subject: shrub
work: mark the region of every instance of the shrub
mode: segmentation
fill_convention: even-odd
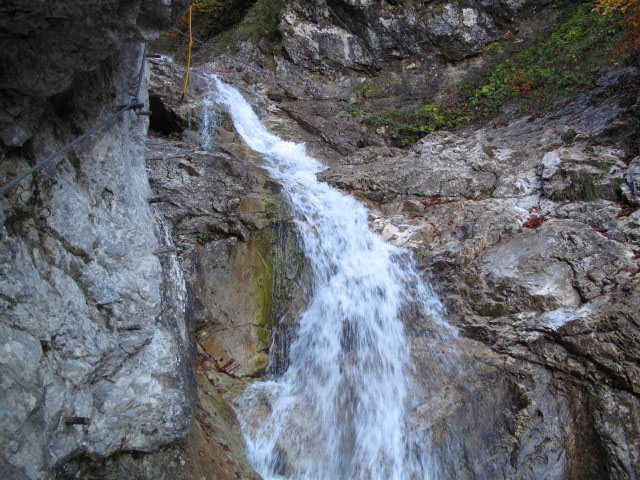
[[[540,115],[553,106],[554,102],[562,97],[569,99],[588,88],[596,69],[611,62],[617,45],[623,37],[623,28],[619,19],[624,16],[624,11],[607,10],[608,15],[600,15],[593,10],[598,6],[595,0],[584,3],[575,1],[566,3],[558,21],[529,44],[521,44],[510,36],[496,42],[488,47],[504,52],[498,56],[486,73],[469,81],[457,91],[453,100],[443,104],[426,98],[421,105],[401,110],[383,110],[376,119],[371,117],[364,122],[373,127],[385,126],[395,146],[407,146],[431,131],[441,129],[455,129],[482,124],[501,113],[509,106],[514,106],[517,112]],[[572,143],[576,132],[568,132],[562,137],[565,142]],[[600,2],[632,2],[637,4],[640,0],[596,0]],[[391,122],[385,122],[381,117],[410,126],[404,129]]]
[[[632,50],[636,50],[640,44],[640,0],[597,0],[595,10],[599,12],[604,16],[608,15],[614,12],[618,12],[622,13],[622,17],[621,22],[624,28],[625,34],[624,38],[620,43],[616,52],[616,55]]]

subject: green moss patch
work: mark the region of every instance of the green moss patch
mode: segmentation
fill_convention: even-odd
[[[598,193],[593,178],[587,174],[578,174],[571,177],[571,182],[568,187],[560,191],[554,192],[551,196],[551,200],[558,201],[568,200],[575,201],[579,200],[584,201],[592,201],[596,199]]]
[[[254,247],[254,262],[256,270],[254,277],[254,288],[255,316],[256,324],[260,326],[257,329],[259,344],[260,349],[268,349],[270,342],[271,331],[274,321],[272,314],[273,298],[273,274],[272,253],[273,245],[275,238],[275,232],[270,227],[266,227],[260,234]]]
[[[278,193],[266,196],[264,207],[267,217],[271,219],[272,223],[260,232],[254,246],[254,260],[255,270],[254,279],[255,319],[259,348],[265,352],[270,348],[272,337],[272,330],[280,319],[290,312],[298,291],[298,285],[305,263],[305,258],[291,221],[287,205],[282,194]],[[262,360],[265,367],[268,357]]]
[[[509,309],[507,305],[503,303],[494,303],[490,304],[485,304],[478,307],[478,313],[483,316],[488,317],[495,318],[507,315],[509,313]]]
[[[279,54],[281,49],[279,38],[278,25],[281,12],[284,6],[283,0],[197,0],[193,3],[192,20],[193,37],[205,41],[217,36],[214,46],[230,52],[236,52],[238,41],[249,40],[267,50],[272,54]],[[186,62],[188,38],[173,31],[169,31],[150,43],[150,51],[169,54],[173,55],[176,61]],[[186,33],[189,27],[189,15],[187,10],[174,27]],[[196,52],[202,47],[197,43],[193,46]]]

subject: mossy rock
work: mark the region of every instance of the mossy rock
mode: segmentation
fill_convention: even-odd
[[[620,185],[625,181],[621,178],[609,178],[605,176],[596,174],[592,174],[584,172],[572,172],[569,176],[569,185],[562,189],[554,192],[548,197],[555,201],[581,201],[590,202],[599,199],[605,199],[613,201],[617,200],[620,193]]]
[[[198,330],[197,335],[199,345],[229,373],[241,376],[256,376],[262,374],[269,365],[269,355],[272,339],[278,337],[275,328],[282,317],[295,318],[304,304],[299,286],[306,263],[282,187],[268,179],[259,191],[251,192],[241,200],[240,207],[246,217],[251,219],[258,230],[249,231],[244,241],[219,240],[204,243],[183,258],[187,266],[187,280]],[[284,355],[283,348],[277,348],[278,355]]]
[[[477,310],[479,314],[485,317],[489,317],[494,318],[505,316],[509,313],[509,309],[507,305],[503,303],[492,303],[490,304],[485,304],[478,307]]]
[[[255,258],[256,272],[254,278],[255,306],[258,343],[261,350],[268,351],[272,343],[273,329],[281,318],[300,307],[293,305],[299,292],[299,284],[306,261],[297,236],[291,222],[287,220],[281,220],[271,224],[261,232],[255,247]],[[276,205],[275,209],[279,214],[283,213]],[[270,205],[279,204],[277,200]]]

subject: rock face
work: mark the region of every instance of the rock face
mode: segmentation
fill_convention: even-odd
[[[407,150],[388,147],[378,135],[364,132],[331,101],[305,99],[293,89],[276,87],[251,75],[253,90],[264,97],[256,101],[270,127],[297,141],[306,140],[312,152],[322,155],[332,166],[320,177],[370,204],[372,224],[386,239],[412,250],[437,284],[448,310],[448,320],[460,329],[459,339],[440,345],[429,336],[429,326],[418,318],[408,323],[416,372],[416,403],[409,421],[428,434],[434,472],[443,478],[632,478],[638,470],[637,382],[638,302],[638,245],[640,235],[637,209],[620,201],[625,193],[633,200],[635,163],[617,140],[631,131],[638,108],[638,70],[619,66],[600,70],[589,92],[543,116],[514,118],[508,112],[483,128],[458,132],[435,132]],[[336,98],[348,98],[351,80],[340,77],[321,84],[321,77],[310,77],[314,89]],[[202,67],[223,72],[226,79],[241,84],[248,74],[229,68],[228,60],[218,58]],[[278,65],[278,72],[291,72],[285,61]]]
[[[38,118],[46,107],[48,97],[66,91],[71,87],[74,74],[96,69],[99,63],[120,50],[125,42],[139,42],[153,39],[162,31],[172,25],[189,2],[185,0],[137,0],[125,2],[110,1],[85,1],[81,2],[43,1],[24,2],[12,0],[0,4],[0,29],[2,33],[0,43],[0,88],[2,104],[0,116],[0,139],[8,146],[21,146],[31,135],[38,124]]]
[[[269,361],[267,353],[272,337],[273,316],[276,304],[288,306],[287,300],[275,303],[280,266],[278,255],[287,249],[279,245],[282,230],[289,246],[296,246],[290,228],[286,228],[286,214],[276,201],[279,189],[257,165],[256,158],[237,142],[234,132],[227,130],[225,122],[213,121],[223,113],[215,106],[205,111],[203,107],[210,92],[207,77],[194,70],[186,98],[181,97],[183,74],[169,59],[150,59],[152,70],[150,93],[158,102],[152,106],[151,125],[159,112],[183,126],[180,141],[177,130],[168,135],[153,131],[145,142],[146,165],[151,189],[149,200],[166,227],[167,238],[161,255],[174,260],[184,286],[182,312],[195,334],[190,340],[197,350],[192,372],[195,376],[194,409],[190,412],[193,425],[175,442],[146,454],[125,452],[88,462],[81,458],[66,465],[80,477],[111,479],[131,478],[202,479],[259,479],[244,456],[244,439],[231,404],[254,376],[264,373]],[[205,116],[210,119],[211,134],[216,141],[203,148],[203,125]]]
[[[423,4],[403,8],[382,2],[287,2],[279,26],[286,58],[276,58],[275,73],[321,94],[314,98],[288,85],[279,86],[234,64],[227,58],[202,55],[201,69],[218,73],[237,85],[250,84],[247,92],[271,129],[291,140],[306,141],[310,151],[331,165],[321,178],[365,201],[371,208],[370,224],[384,237],[412,251],[439,290],[447,306],[448,321],[459,328],[460,337],[441,345],[430,336],[430,326],[417,317],[407,323],[415,369],[415,400],[409,422],[426,433],[436,478],[633,478],[640,471],[637,385],[639,243],[640,236],[636,195],[636,161],[619,139],[633,132],[639,106],[637,68],[616,66],[597,71],[588,92],[540,117],[516,117],[508,111],[484,127],[471,130],[433,133],[409,149],[390,148],[380,132],[367,131],[337,102],[354,103],[354,96],[376,97],[376,91],[356,91],[375,75],[392,77],[393,85],[377,82],[391,102],[406,103],[437,86],[455,82],[456,68],[468,74],[476,58],[462,58],[505,33],[543,3],[485,3],[443,5]],[[405,50],[402,41],[415,33],[399,21],[427,8],[430,25],[422,32],[428,43],[411,42]],[[245,61],[266,64],[260,47],[241,41],[238,53]],[[437,57],[459,62],[449,66],[426,66]],[[384,37],[378,19],[396,20]],[[432,72],[437,73],[430,86],[418,83]],[[385,41],[375,45],[372,32]]]
[[[430,327],[418,318],[408,323],[416,372],[416,401],[409,421],[428,434],[434,472],[442,478],[632,478],[640,471],[637,385],[638,337],[640,222],[635,206],[637,162],[620,140],[634,131],[638,108],[638,69],[618,66],[598,70],[588,92],[542,116],[513,117],[508,111],[481,129],[433,133],[408,150],[388,147],[380,134],[363,130],[351,116],[332,101],[313,99],[288,85],[278,87],[218,56],[202,66],[239,85],[249,79],[270,128],[295,141],[306,141],[310,151],[332,165],[321,178],[369,203],[371,224],[386,238],[411,250],[438,287],[448,311],[448,321],[459,328],[460,338],[440,345],[429,336]],[[366,83],[378,65],[408,92],[399,92],[398,103],[427,90],[413,87],[415,77],[430,71],[425,65],[426,49],[416,61],[415,70],[386,71],[406,53],[394,57],[393,50],[374,50],[358,33],[371,22],[363,19],[370,11],[377,19],[381,2],[366,8],[364,2],[332,2],[329,6],[349,27],[341,26],[323,2],[290,2],[281,17],[280,28],[289,59],[276,59],[276,72],[336,101],[353,102],[355,88]],[[498,30],[485,29],[489,39],[534,4],[511,10],[483,10]],[[248,61],[259,62],[260,51],[244,43],[239,54]],[[440,82],[448,82],[457,66],[436,68]],[[325,56],[324,52],[349,51],[349,55]],[[400,39],[389,42],[401,53]],[[447,53],[431,45],[435,52]]]
[[[631,162],[627,171],[626,177],[628,188],[624,190],[624,192],[629,200],[636,205],[640,205],[640,157],[635,157]]]
[[[212,355],[229,374],[242,377],[263,374],[269,362],[268,353],[272,340],[274,322],[287,311],[293,312],[300,307],[300,293],[296,284],[302,276],[304,262],[280,186],[272,181],[265,171],[258,167],[260,159],[242,144],[222,109],[206,98],[214,89],[207,74],[197,71],[192,72],[192,85],[183,101],[177,96],[183,75],[172,62],[165,59],[154,63],[153,94],[162,99],[163,105],[186,125],[189,119],[193,129],[182,134],[187,141],[170,140],[160,135],[147,141],[147,164],[158,207],[172,227],[186,281],[191,315],[198,334],[198,343],[202,349]],[[206,143],[209,136],[214,139],[208,147],[196,146],[193,142]],[[208,121],[212,131],[203,136],[203,124]]]
[[[631,192],[635,165],[615,143],[611,134],[631,120],[639,107],[639,74],[636,68],[607,68],[600,72],[600,85],[560,110],[539,118],[522,118],[503,124],[501,119],[481,129],[457,133],[437,132],[426,137],[408,151],[368,146],[343,165],[333,167],[321,174],[327,181],[357,195],[372,205],[371,222],[385,238],[412,249],[437,283],[447,307],[449,321],[458,326],[463,338],[446,345],[436,345],[427,337],[415,336],[413,353],[425,402],[415,408],[413,420],[431,435],[438,471],[446,478],[632,478],[640,469],[640,430],[636,417],[638,409],[638,335],[640,298],[639,211],[617,201],[623,185]],[[598,104],[591,100],[607,87],[621,87],[626,96],[611,96]],[[433,364],[433,351],[441,351],[439,358],[450,358],[451,366]]]
[[[259,479],[244,457],[244,443],[231,404],[255,376],[283,371],[297,313],[303,307],[307,268],[279,189],[240,142],[223,111],[213,108],[204,116],[211,81],[196,71],[186,99],[180,98],[181,70],[162,60],[153,65],[151,101],[146,100],[147,72],[142,80],[143,99],[156,132],[146,139],[147,119],[131,112],[0,198],[0,349],[1,394],[0,476],[12,479],[73,478]],[[332,165],[321,177],[371,206],[370,224],[387,239],[411,250],[436,285],[461,336],[444,345],[434,341],[423,318],[407,321],[415,369],[415,401],[408,421],[427,434],[434,471],[443,478],[635,478],[640,470],[639,379],[640,163],[616,141],[621,132],[632,132],[639,107],[637,67],[602,69],[588,93],[540,118],[503,116],[481,129],[432,133],[407,151],[389,147],[380,133],[364,131],[350,113],[333,101],[313,99],[290,86],[274,86],[222,57],[201,55],[200,68],[242,85],[269,128],[294,141],[306,141],[310,151]],[[139,1],[123,2],[4,2],[0,8],[0,140],[0,179],[6,181],[71,140],[132,99],[142,52],[137,42],[151,37],[171,24],[187,1]],[[273,70],[341,103],[377,94],[355,90],[380,73],[376,86],[401,103],[424,95],[474,69],[482,48],[528,20],[544,5],[546,18],[555,13],[544,1],[398,2],[292,0],[286,3],[278,26],[286,57],[276,59]],[[261,47],[244,41],[238,51],[247,62],[266,62]]]
[[[77,454],[108,456],[121,449],[149,451],[183,436],[191,425],[192,391],[190,329],[184,318],[184,286],[175,258],[154,254],[167,240],[166,228],[148,203],[151,194],[146,176],[142,146],[146,121],[129,112],[122,120],[66,157],[59,165],[37,175],[35,182],[28,179],[3,200],[3,321],[5,404],[15,415],[4,417],[3,452],[12,468],[21,469],[28,478],[35,478]],[[100,73],[87,75],[73,86],[75,95],[66,100],[76,106],[86,105],[89,97],[97,95],[91,103],[93,112],[82,125],[52,118],[49,127],[43,128],[31,142],[38,156],[59,147],[61,142],[71,137],[74,128],[84,129],[106,114],[139,66],[141,50],[137,47],[103,65],[106,71],[115,74],[107,84]],[[24,153],[4,159],[5,173],[16,173],[28,166]],[[90,423],[86,426],[69,424],[69,417],[85,417]],[[56,137],[55,128],[69,133]]]
[[[52,478],[56,470],[60,476],[75,476],[76,468],[69,460],[105,458],[123,450],[150,452],[184,437],[192,426],[194,405],[193,334],[185,315],[185,285],[175,254],[162,253],[170,240],[165,223],[149,202],[151,195],[145,168],[143,144],[147,128],[146,118],[129,111],[114,123],[3,195],[0,205],[2,228],[0,289],[1,293],[2,403],[0,472],[3,478]],[[135,88],[142,58],[142,45],[122,42],[149,38],[172,23],[186,2],[83,2],[2,3],[2,136],[5,146],[1,147],[3,183],[98,123],[131,99],[131,88]],[[146,71],[142,80],[141,99],[146,104]],[[5,136],[7,126],[20,134]],[[31,120],[37,120],[38,130],[31,129]]]
[[[451,61],[457,61],[478,53],[483,46],[503,36],[518,17],[531,12],[549,2],[536,0],[474,1],[461,3],[457,2],[383,2],[342,0],[336,1],[317,1],[296,0],[289,3],[282,19],[283,46],[292,62],[307,69],[325,71],[344,68],[363,70],[382,67],[387,60],[427,55],[442,56]]]
[[[282,371],[286,363],[285,353],[297,312],[303,307],[302,288],[306,266],[281,189],[259,166],[261,160],[241,144],[225,112],[212,101],[212,79],[202,71],[192,70],[190,87],[184,99],[180,95],[184,73],[167,58],[154,60],[151,93],[163,106],[150,117],[169,112],[176,122],[186,126],[178,141],[178,134],[149,136],[146,146],[147,167],[154,195],[152,200],[169,225],[185,280],[187,295],[187,311],[195,329],[198,352],[196,366],[197,403],[194,428],[178,450],[172,449],[171,453],[186,464],[169,478],[258,479],[244,456],[244,442],[238,421],[230,405],[252,379],[265,373]]]

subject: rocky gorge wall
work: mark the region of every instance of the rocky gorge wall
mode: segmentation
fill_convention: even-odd
[[[619,65],[598,70],[580,97],[560,102],[547,115],[519,115],[509,111],[481,128],[431,134],[409,149],[394,148],[382,129],[370,128],[335,103],[311,98],[292,87],[279,85],[225,58],[200,50],[187,95],[181,99],[182,67],[166,58],[149,61],[151,125],[133,112],[2,197],[2,265],[0,273],[2,409],[12,413],[1,420],[2,478],[210,478],[215,479],[258,478],[244,457],[244,441],[231,403],[255,377],[286,368],[286,351],[305,297],[306,267],[279,188],[260,167],[260,159],[245,148],[221,108],[211,106],[210,142],[204,145],[202,127],[210,86],[205,73],[216,73],[241,88],[270,129],[288,139],[306,142],[310,151],[330,165],[322,178],[367,203],[371,224],[382,236],[412,251],[436,286],[461,337],[451,345],[433,344],[428,323],[418,315],[406,323],[416,374],[416,404],[409,421],[427,434],[440,478],[635,478],[640,470],[637,387],[639,197],[638,158],[619,140],[633,134],[638,102],[638,68]],[[557,16],[557,4],[544,2],[305,2],[283,2],[274,37],[244,38],[233,29],[235,54],[336,100],[354,103],[370,96],[373,108],[410,103],[481,72],[493,53],[486,46],[514,31],[523,40]],[[91,126],[131,98],[141,54],[138,41],[151,38],[173,23],[186,2],[32,2],[27,10],[16,2],[3,3],[2,106],[0,119],[2,180],[8,179]],[[31,33],[28,43],[15,40],[25,30]],[[273,41],[282,46],[283,55],[274,54]],[[362,91],[367,81],[381,91]]]
[[[628,165],[624,152],[607,144],[607,129],[620,114],[620,97],[612,97],[594,107],[588,103],[610,81],[629,87],[638,84],[637,69],[603,71],[600,86],[549,117],[516,119],[508,125],[493,124],[474,131],[430,134],[408,152],[389,150],[387,159],[365,148],[360,162],[333,167],[323,174],[328,181],[368,199],[381,213],[372,213],[372,222],[384,237],[414,250],[438,284],[448,309],[448,319],[461,330],[464,371],[452,374],[445,370],[434,380],[424,338],[417,337],[415,357],[427,402],[416,410],[416,420],[437,433],[448,477],[465,478],[633,478],[637,469],[637,404],[635,380],[638,309],[638,210],[618,202],[615,191],[633,184],[635,159]],[[571,143],[561,140],[562,131],[570,127],[581,133]],[[474,456],[465,460],[460,450]],[[374,153],[378,161],[367,161]]]
[[[11,413],[2,417],[2,478],[167,478],[257,478],[244,457],[244,442],[237,419],[223,394],[233,396],[242,391],[247,377],[265,371],[271,339],[271,310],[290,306],[289,279],[274,276],[272,262],[297,251],[278,190],[229,130],[216,129],[217,149],[201,149],[197,142],[147,138],[149,116],[130,111],[2,196],[2,336],[2,410]],[[151,64],[146,60],[141,80],[142,45],[173,23],[187,2],[67,3],[32,3],[29,8],[4,3],[2,119],[2,180],[7,181],[129,103],[140,81],[142,110],[153,108],[163,89],[177,95],[182,83],[182,72],[153,73],[153,96],[148,97]],[[182,107],[196,124],[207,89],[196,78]],[[11,33],[20,23],[31,39],[21,44]],[[202,341],[196,350],[194,326]]]
[[[486,46],[505,37],[524,43],[559,16],[559,3],[538,2],[450,4],[340,1],[336,2],[284,2],[277,29],[283,53],[264,42],[255,42],[239,28],[233,44],[233,54],[320,94],[315,97],[234,64],[234,60],[203,50],[199,52],[199,69],[216,73],[237,86],[250,84],[248,93],[270,129],[294,141],[305,141],[309,150],[331,166],[321,178],[364,201],[371,209],[370,224],[387,239],[413,251],[447,305],[448,321],[459,328],[461,339],[448,345],[433,345],[428,322],[418,319],[408,322],[416,371],[418,404],[409,420],[427,433],[437,460],[434,469],[442,478],[636,478],[638,471],[637,381],[638,303],[638,263],[637,132],[639,78],[636,66],[620,63],[595,69],[580,93],[559,98],[547,111],[527,114],[510,105],[492,120],[458,132],[434,132],[406,150],[393,147],[384,130],[370,127],[334,101],[372,109],[407,104],[432,95],[439,88],[460,84],[490,66],[494,50]],[[215,46],[227,45],[224,33]]]
[[[3,478],[53,478],[55,474],[74,477],[74,467],[66,463],[73,458],[104,458],[122,450],[151,451],[185,436],[191,427],[194,407],[193,333],[185,315],[185,287],[174,257],[158,253],[171,241],[165,223],[148,201],[151,195],[144,163],[144,143],[149,119],[129,111],[112,124],[2,196],[1,290],[2,368],[1,473]],[[2,25],[2,146],[0,150],[3,182],[55,151],[127,103],[137,85],[143,51],[141,44],[172,24],[187,2],[38,2],[3,2],[0,14]],[[147,70],[143,71],[141,101],[146,103]]]

